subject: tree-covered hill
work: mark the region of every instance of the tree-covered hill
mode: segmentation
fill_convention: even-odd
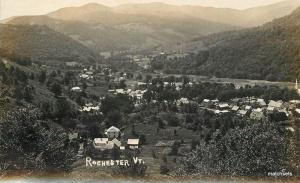
[[[8,21],[9,24],[33,25],[44,25],[50,28],[66,35],[78,41],[89,48],[98,52],[115,51],[121,51],[128,50],[132,51],[147,50],[159,46],[165,46],[174,45],[180,42],[187,41],[196,37],[209,35],[209,34],[238,29],[240,27],[220,22],[207,20],[200,17],[182,16],[160,16],[144,13],[136,14],[132,14],[129,12],[119,12],[109,7],[93,3],[78,7],[63,8],[44,16],[26,16],[16,17]]]
[[[94,61],[96,55],[87,48],[74,40],[62,34],[52,30],[45,26],[29,25],[12,25],[0,24],[0,54],[4,57],[9,57],[13,55],[18,55],[22,57],[28,57],[34,60],[45,61],[49,60],[64,61],[80,61],[85,62],[90,61]]]
[[[299,22],[300,18],[300,9],[298,9],[290,15],[276,20],[263,26],[245,30],[222,33],[199,39],[191,43],[191,45],[201,45],[199,53],[188,60],[187,59],[178,61],[168,68],[169,72],[179,72],[184,71],[188,74],[192,74],[207,75],[219,77],[242,78],[257,79],[288,81],[299,79],[300,63],[300,26]],[[195,47],[189,47],[194,49]]]

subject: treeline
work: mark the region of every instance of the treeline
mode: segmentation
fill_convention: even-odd
[[[282,88],[275,86],[247,86],[236,89],[233,84],[224,84],[204,82],[202,83],[190,85],[187,77],[185,82],[183,82],[182,90],[177,90],[175,83],[170,83],[166,86],[164,86],[164,79],[158,78],[152,79],[152,84],[147,86],[147,91],[144,95],[145,99],[150,102],[152,100],[165,101],[172,101],[177,100],[181,98],[195,99],[199,102],[201,102],[205,99],[218,99],[221,101],[227,101],[234,98],[251,97],[257,97],[265,99],[266,101],[273,100],[279,100],[288,101],[292,99],[299,99],[299,96],[295,90],[290,90],[287,88]]]

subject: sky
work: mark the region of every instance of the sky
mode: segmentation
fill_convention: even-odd
[[[239,9],[243,9],[270,4],[282,1],[284,0],[0,0],[0,20],[8,18],[13,16],[28,15],[39,15],[48,13],[64,7],[79,6],[87,3],[94,2],[102,4],[109,6],[114,6],[122,4],[131,3],[138,3],[161,2],[171,4],[180,5],[187,4],[194,5],[198,5],[210,7],[217,7]]]

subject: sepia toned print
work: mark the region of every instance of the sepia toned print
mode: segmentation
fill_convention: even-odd
[[[95,183],[172,182],[202,183],[211,182],[299,182],[300,68],[300,0],[187,0],[48,0],[38,1],[0,0],[0,182],[8,183],[23,182]]]

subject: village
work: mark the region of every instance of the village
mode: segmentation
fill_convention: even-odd
[[[142,158],[147,166],[147,173],[153,174],[168,173],[175,169],[181,158],[186,154],[195,148],[203,136],[203,132],[195,130],[195,124],[191,124],[190,119],[191,114],[199,114],[206,111],[217,118],[227,115],[258,122],[261,121],[272,121],[273,115],[284,121],[292,121],[300,116],[300,100],[297,98],[289,100],[267,100],[258,96],[233,97],[221,100],[217,98],[186,97],[183,94],[187,88],[190,90],[204,84],[200,81],[186,76],[173,76],[154,73],[144,74],[143,72],[148,71],[151,67],[150,63],[151,61],[150,57],[145,57],[139,56],[125,56],[132,62],[137,63],[139,70],[121,69],[115,69],[112,65],[106,64],[98,64],[87,67],[74,62],[66,63],[67,68],[77,74],[77,84],[70,88],[70,93],[79,93],[83,92],[96,94],[98,100],[86,99],[86,103],[78,108],[79,112],[89,115],[97,115],[104,116],[102,109],[102,103],[108,96],[112,97],[117,96],[128,96],[133,102],[134,112],[129,113],[128,123],[107,127],[102,136],[87,139],[74,130],[69,135],[69,140],[79,142],[78,159],[80,165],[77,169],[82,170],[85,157],[92,157],[101,160],[106,160],[124,158],[128,152]],[[161,92],[165,90],[174,92],[179,95],[173,98],[167,97],[163,98],[157,97],[156,88]],[[294,122],[287,122],[283,127],[287,132],[291,133],[295,132]],[[231,90],[239,90],[246,87],[255,87],[255,85],[251,86],[243,85],[239,83],[232,83]],[[173,59],[186,56],[186,54],[174,54],[166,57]],[[139,114],[143,118],[138,122],[130,122],[131,119],[135,119]],[[175,122],[170,122],[168,115],[175,116]],[[299,93],[297,80],[293,90]],[[105,58],[109,59],[111,55],[107,54]],[[194,109],[186,111],[189,107]],[[150,122],[154,117],[156,121]],[[101,124],[103,130],[105,125]],[[226,86],[231,84],[225,83]],[[166,53],[161,52],[162,55]]]

